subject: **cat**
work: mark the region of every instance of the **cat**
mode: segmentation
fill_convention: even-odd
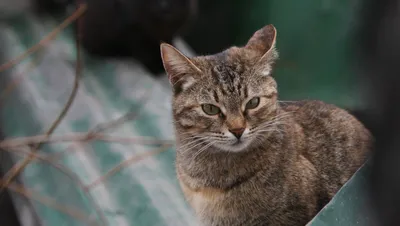
[[[277,31],[273,25],[267,25],[255,33],[244,47],[232,47],[218,54],[188,58],[171,45],[165,43],[161,44],[161,57],[173,91],[172,107],[177,146],[176,157],[176,170],[181,188],[188,202],[202,225],[211,226],[305,226],[366,160],[371,145],[372,135],[358,120],[346,111],[330,104],[314,100],[308,100],[284,103],[278,101],[277,84],[272,76],[274,65],[279,56],[275,46]]]

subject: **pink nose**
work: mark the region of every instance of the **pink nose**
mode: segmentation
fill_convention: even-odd
[[[229,129],[229,130],[237,139],[241,139],[240,138],[245,130],[245,128],[237,128],[233,129]]]

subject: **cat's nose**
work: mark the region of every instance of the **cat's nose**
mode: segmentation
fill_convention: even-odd
[[[245,128],[237,128],[233,129],[229,129],[229,130],[237,139],[241,139],[240,138],[245,130]]]

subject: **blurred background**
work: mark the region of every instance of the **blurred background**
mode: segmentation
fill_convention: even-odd
[[[278,30],[277,46],[281,56],[273,74],[279,85],[280,99],[290,101],[305,99],[317,99],[337,105],[350,111],[372,131],[377,140],[372,157],[338,193],[335,197],[309,224],[314,226],[377,225],[399,225],[398,172],[399,168],[396,139],[400,124],[397,115],[397,77],[399,54],[399,3],[395,0],[352,0],[289,1],[275,0],[28,0],[0,0],[0,129],[3,140],[0,144],[1,156],[0,219],[8,219],[7,226],[28,225],[100,225],[181,226],[194,225],[195,218],[183,198],[174,174],[174,153],[170,103],[171,93],[162,66],[159,51],[160,42],[170,43],[189,56],[217,53],[233,45],[243,46],[255,31],[268,24],[273,24]]]

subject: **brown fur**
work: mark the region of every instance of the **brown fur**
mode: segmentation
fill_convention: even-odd
[[[361,123],[345,111],[334,106],[318,101],[303,101],[282,103],[277,100],[277,89],[276,82],[271,76],[273,65],[278,56],[275,47],[276,30],[271,24],[256,32],[245,47],[233,47],[219,54],[189,59],[171,46],[162,43],[161,49],[164,65],[174,89],[173,108],[177,141],[176,170],[183,192],[202,224],[208,226],[303,226],[321,209],[364,162],[370,145],[371,136]],[[202,109],[201,104],[212,104],[222,109],[219,115],[206,115]],[[239,144],[228,130],[239,127],[246,128]],[[245,109],[246,102],[253,97],[260,97],[260,105],[254,109]]]

